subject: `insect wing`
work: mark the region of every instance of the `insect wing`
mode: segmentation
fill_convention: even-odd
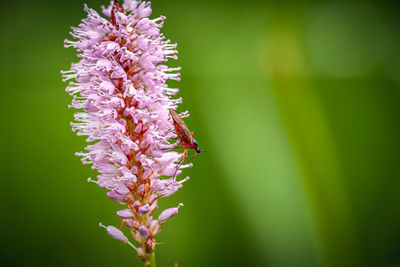
[[[172,117],[175,123],[177,124],[181,131],[185,138],[186,137],[191,143],[193,140],[193,139],[192,135],[190,131],[183,120],[181,118],[173,109],[170,109],[170,114]]]

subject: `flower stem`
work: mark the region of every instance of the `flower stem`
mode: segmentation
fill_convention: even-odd
[[[155,252],[154,248],[149,251],[148,252],[145,257],[144,263],[145,267],[155,267],[157,266],[155,256]]]

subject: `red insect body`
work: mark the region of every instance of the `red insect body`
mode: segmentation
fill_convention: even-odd
[[[197,141],[193,138],[194,132],[192,134],[180,116],[172,109],[170,109],[170,114],[173,120],[175,131],[180,141],[181,146],[175,147],[176,148],[185,148],[183,157],[175,172],[177,171],[185,159],[185,158],[188,154],[188,149],[192,149],[196,150],[195,156],[194,154],[191,159],[196,156],[196,155],[202,151],[205,151],[199,149]]]

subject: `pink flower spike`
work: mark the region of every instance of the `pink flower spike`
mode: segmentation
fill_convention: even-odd
[[[167,80],[180,80],[180,67],[168,67],[167,63],[169,59],[176,59],[177,51],[176,46],[161,33],[165,17],[148,18],[152,12],[149,2],[126,0],[120,6],[119,1],[115,0],[107,7],[102,7],[103,15],[85,5],[84,9],[87,15],[77,27],[72,27],[72,40],[65,40],[65,47],[72,47],[77,50],[79,61],[71,65],[70,70],[61,72],[64,81],[68,82],[66,91],[72,98],[71,108],[77,109],[70,127],[79,136],[85,136],[88,143],[84,150],[75,154],[80,157],[83,164],[90,164],[91,168],[98,171],[97,179],[87,179],[105,189],[108,197],[125,207],[116,212],[121,220],[121,228],[128,228],[137,248],[131,244],[121,230],[113,226],[105,226],[100,224],[112,238],[128,244],[138,251],[138,257],[145,262],[151,259],[155,260],[156,235],[162,228],[160,224],[176,214],[180,206],[163,211],[156,221],[153,214],[158,209],[158,199],[174,194],[188,178],[177,180],[178,176],[192,164],[179,164],[184,154],[173,150],[178,144],[176,131],[170,111],[182,103],[182,98],[173,98],[178,92],[178,88],[168,88]],[[184,112],[182,116],[187,117],[189,112]]]

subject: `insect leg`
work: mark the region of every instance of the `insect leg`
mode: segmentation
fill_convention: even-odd
[[[178,163],[178,167],[177,167],[173,176],[175,179],[175,176],[177,172],[177,171],[180,167],[184,161],[186,156],[187,153],[188,155],[188,149],[185,148],[183,157],[179,164]]]
[[[188,161],[192,160],[195,156],[197,156],[199,153],[196,152],[192,157],[187,160]]]

